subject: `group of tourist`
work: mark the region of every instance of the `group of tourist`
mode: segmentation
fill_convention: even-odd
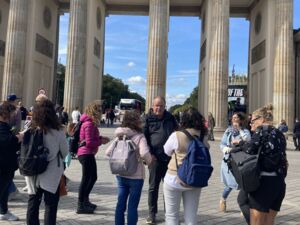
[[[145,177],[145,164],[149,169],[148,212],[147,224],[156,224],[156,218],[158,210],[158,199],[160,182],[164,180],[163,187],[165,211],[165,222],[169,225],[179,225],[179,215],[181,198],[183,200],[185,224],[197,224],[197,214],[201,188],[183,186],[177,179],[177,166],[183,162],[190,140],[180,131],[184,129],[192,135],[200,139],[209,150],[208,140],[214,140],[213,131],[209,129],[206,120],[197,109],[191,107],[182,113],[180,125],[176,121],[175,117],[165,109],[166,103],[164,97],[158,96],[153,99],[152,108],[142,121],[138,112],[132,111],[126,112],[121,126],[115,130],[116,139],[125,134],[138,146],[140,160],[136,171],[133,175],[127,176],[116,175],[118,194],[115,216],[115,224],[120,225],[125,224],[125,213],[127,209],[127,225],[137,224],[138,218],[138,208]],[[257,154],[259,146],[263,146],[261,150],[261,185],[256,191],[249,193],[240,190],[238,202],[247,222],[252,225],[272,225],[279,210],[285,194],[285,176],[277,171],[284,165],[269,166],[270,158],[280,150],[285,154],[286,140],[280,136],[281,132],[272,125],[273,118],[271,105],[256,110],[252,115],[251,124],[252,137],[247,127],[245,114],[237,112],[233,114],[231,124],[225,132],[222,138],[220,147],[226,161],[232,149],[238,146],[242,146],[248,154]],[[48,225],[56,224],[56,217],[59,198],[59,183],[64,171],[63,162],[68,153],[68,145],[64,128],[56,113],[54,104],[46,97],[38,98],[33,108],[31,124],[28,129],[38,129],[44,132],[44,146],[49,149],[49,164],[45,172],[33,177],[26,177],[29,196],[27,210],[27,225],[39,224],[39,206],[44,195],[45,209],[44,223]],[[81,122],[80,135],[80,145],[77,155],[82,168],[82,176],[79,188],[77,210],[77,214],[93,214],[97,206],[90,201],[89,196],[97,179],[97,166],[95,156],[100,145],[108,143],[111,139],[100,135],[98,127],[101,120],[102,110],[101,101],[94,101],[86,106],[82,116],[77,107],[72,114],[72,123]],[[7,209],[8,190],[13,180],[14,172],[17,168],[17,153],[23,141],[24,132],[14,133],[14,129],[11,129],[11,119],[16,116],[16,106],[5,100],[0,105],[0,213],[0,220],[17,220],[18,218]],[[241,189],[223,160],[221,166],[221,177],[225,187],[220,200],[220,210],[226,212],[226,200],[233,189]],[[265,147],[261,139],[260,127],[267,127],[268,133],[274,136],[272,145],[277,147]],[[110,156],[114,144],[110,144],[106,150],[106,155]],[[215,126],[215,122],[211,114],[209,117],[209,124]]]

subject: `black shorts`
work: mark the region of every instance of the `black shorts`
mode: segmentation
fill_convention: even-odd
[[[249,193],[249,204],[250,208],[255,209],[261,212],[269,212],[270,209],[276,211],[280,211],[280,208],[283,200],[285,196],[286,186],[286,185],[283,178],[278,176],[262,176],[261,179],[261,183],[260,187],[256,191]]]

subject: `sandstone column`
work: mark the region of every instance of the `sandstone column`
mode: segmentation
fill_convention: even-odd
[[[81,110],[83,107],[84,85],[85,70],[86,50],[86,42],[87,20],[87,0],[70,0],[70,19],[69,30],[68,51],[66,71],[65,81],[64,96],[64,106],[70,113],[77,105]]]
[[[166,78],[167,58],[168,40],[169,18],[169,0],[149,0],[150,6],[149,12],[150,22],[149,32],[148,49],[148,54],[147,77],[147,82],[146,105],[146,113],[151,106],[153,98],[159,95],[165,97],[166,87]]]
[[[208,46],[210,52],[208,62],[208,77],[209,81],[208,90],[208,112],[211,112],[215,118],[216,126],[216,131],[220,131],[224,130],[227,126],[228,100],[227,101],[228,89],[228,62],[229,30],[229,7],[230,3],[229,0],[211,0],[211,25],[210,46]]]
[[[295,91],[294,89],[295,75],[293,71],[293,27],[292,23],[293,13],[293,0],[276,0],[275,30],[275,37],[274,76],[273,86],[274,90],[273,92],[274,118],[274,123],[277,124],[279,123],[281,119],[285,119],[290,129],[293,127],[294,113],[295,106],[294,97]]]
[[[24,73],[25,62],[26,46],[27,21],[28,9],[28,0],[11,0],[10,5],[8,21],[5,56],[4,67],[3,81],[2,88],[2,99],[5,100],[8,94],[12,93],[16,93],[17,97],[22,96],[23,91]]]

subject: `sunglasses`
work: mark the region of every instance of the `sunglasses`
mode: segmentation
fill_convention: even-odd
[[[255,121],[261,118],[260,116],[256,118],[251,120],[250,124],[254,124]]]

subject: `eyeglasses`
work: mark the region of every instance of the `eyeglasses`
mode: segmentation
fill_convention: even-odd
[[[252,125],[252,123],[253,125],[255,121],[261,118],[260,116],[256,118],[251,120],[250,124]]]

